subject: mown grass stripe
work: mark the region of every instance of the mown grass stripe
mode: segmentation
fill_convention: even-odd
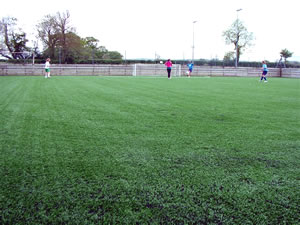
[[[225,78],[213,77],[209,79],[186,78],[166,79],[152,79],[140,77],[54,77],[47,79],[40,77],[0,77],[0,220],[4,224],[38,223],[107,224],[144,224],[148,223],[159,224],[232,224],[297,224],[299,220],[300,173],[299,158],[300,111],[299,90],[300,80],[271,78],[268,83],[259,83],[257,78]]]

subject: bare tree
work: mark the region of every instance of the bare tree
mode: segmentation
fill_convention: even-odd
[[[67,42],[68,38],[68,33],[72,33],[76,31],[75,30],[71,25],[70,27],[70,15],[69,11],[67,11],[64,13],[57,12],[55,19],[55,25],[57,34],[59,34],[59,45],[61,46],[62,54],[62,62],[65,62],[68,54],[68,44]]]
[[[237,62],[239,62],[240,56],[246,48],[252,45],[252,40],[254,39],[253,34],[252,32],[248,32],[247,28],[245,27],[241,21],[237,19],[237,20],[234,21],[230,28],[223,32],[223,37],[225,37],[225,40],[226,44],[234,44],[234,48],[236,53]]]
[[[46,15],[44,19],[37,25],[38,36],[41,40],[50,58],[54,58],[55,54],[55,48],[57,44],[59,39],[59,35],[57,33],[55,17],[50,15]]]
[[[58,55],[63,63],[65,63],[69,53],[70,53],[70,46],[76,45],[72,42],[78,42],[75,33],[75,29],[70,24],[70,15],[69,11],[67,11],[62,13],[58,12],[54,15],[49,15],[45,16],[43,20],[37,25],[38,33],[39,38],[41,39],[43,43],[45,48],[45,52],[47,52],[51,58],[58,58],[57,55]]]
[[[0,55],[1,55],[6,58],[11,59],[22,59],[26,58],[26,54],[23,52],[28,51],[30,51],[30,48],[25,45],[28,41],[26,38],[26,33],[19,28],[14,27],[17,23],[17,19],[13,17],[4,17],[0,22],[0,40],[1,45],[0,46]]]

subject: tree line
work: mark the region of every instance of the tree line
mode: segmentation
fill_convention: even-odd
[[[35,60],[43,60],[49,57],[53,61],[59,63],[75,63],[96,60],[94,61],[109,60],[118,61],[122,60],[122,56],[119,52],[107,50],[105,46],[99,46],[99,40],[93,37],[85,37],[83,38],[76,34],[75,28],[70,25],[71,18],[69,11],[63,12],[64,13],[58,12],[53,15],[47,15],[36,25],[37,39],[33,43],[33,47],[28,47],[29,41],[27,35],[21,28],[17,26],[17,19],[13,17],[3,17],[0,22],[0,55],[9,60],[22,60],[28,58],[32,58],[34,53]],[[43,49],[44,50],[40,51],[37,40],[42,41]]]
[[[70,13],[67,11],[62,13],[58,12],[52,15],[46,15],[36,26],[37,38],[34,42],[33,47],[28,46],[27,34],[19,27],[17,27],[17,19],[13,17],[3,17],[0,22],[0,55],[9,60],[22,60],[34,57],[36,61],[43,61],[49,57],[55,63],[114,63],[123,63],[122,56],[118,51],[109,51],[103,46],[99,46],[99,40],[93,37],[87,37],[83,38],[76,34],[75,28],[70,25]],[[222,64],[233,62],[239,63],[240,57],[246,49],[253,45],[254,36],[252,32],[249,32],[244,24],[237,18],[228,29],[223,32],[223,36],[226,44],[233,44],[234,50],[229,52],[225,53]],[[293,53],[286,49],[282,49],[280,53],[280,62],[284,59],[283,63],[286,64],[287,58],[291,57]],[[37,40],[41,41],[44,49],[40,51]]]

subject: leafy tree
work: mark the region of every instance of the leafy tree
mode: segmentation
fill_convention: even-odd
[[[65,44],[66,49],[67,49],[65,53],[66,53],[65,57],[63,62],[70,63],[76,63],[76,60],[80,59],[84,53],[84,46],[83,46],[81,38],[76,34],[72,32],[70,32],[66,34],[66,40],[67,40]]]
[[[84,44],[84,47],[91,49],[98,49],[98,44],[99,40],[93,37],[85,37],[87,38],[83,38],[82,40]]]
[[[293,53],[286,49],[282,49],[280,53],[281,59],[283,57],[286,64],[287,58],[288,58],[292,57]]]
[[[100,41],[93,37],[87,37],[82,40],[84,44],[85,52],[86,54],[87,52],[89,56],[88,58],[93,57],[91,58],[96,60],[103,59],[111,59],[115,60],[115,59],[119,60],[122,59],[122,55],[119,52],[115,51],[109,51],[103,46],[99,46],[98,48],[98,42]]]
[[[117,60],[122,59],[123,56],[118,52],[116,51],[110,51],[106,52],[103,56],[104,59],[108,59]]]
[[[252,44],[252,40],[254,39],[253,34],[252,32],[248,32],[247,28],[244,25],[238,18],[227,30],[223,32],[223,36],[225,39],[226,44],[234,44],[234,48],[236,53],[237,62],[239,62],[240,57],[246,48],[251,46]]]
[[[15,27],[17,23],[17,19],[12,17],[4,17],[0,22],[0,28],[1,48],[0,55],[1,55],[6,58],[11,59],[23,59],[29,56],[29,54],[24,53],[32,50],[30,48],[26,46],[28,39],[26,39],[26,33],[24,32],[19,28],[18,27],[18,32],[14,31],[17,29]]]
[[[234,60],[235,56],[236,53],[232,51],[228,52],[224,55],[224,56],[223,60],[227,61]]]
[[[87,62],[91,60],[106,59],[122,59],[122,55],[117,52],[110,52],[103,46],[98,46],[99,40],[93,37],[89,37],[83,38],[79,37],[75,32],[75,28],[70,25],[70,15],[68,11],[64,13],[57,12],[55,15],[49,15],[45,16],[41,22],[37,26],[38,31],[38,35],[44,45],[44,52],[45,58],[49,56],[54,60],[59,61],[63,63],[75,63],[79,61]]]
[[[100,46],[95,53],[96,58],[99,59],[104,59],[105,57],[104,56],[108,51],[105,46]]]
[[[85,59],[89,59],[88,60],[92,59],[92,60],[97,58],[101,58],[103,57],[99,56],[99,49],[98,44],[99,40],[93,37],[85,37],[87,38],[82,38],[82,42],[84,49],[83,55],[81,56]]]

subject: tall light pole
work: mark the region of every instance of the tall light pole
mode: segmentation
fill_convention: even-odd
[[[237,12],[237,21],[236,25],[237,31],[237,36],[236,39],[237,37],[236,42],[236,50],[235,65],[236,69],[238,65],[238,14],[242,9],[241,8],[236,10]]]
[[[194,24],[199,21],[193,21],[193,39],[192,52],[192,63],[194,63],[194,47],[195,49],[194,42]]]

